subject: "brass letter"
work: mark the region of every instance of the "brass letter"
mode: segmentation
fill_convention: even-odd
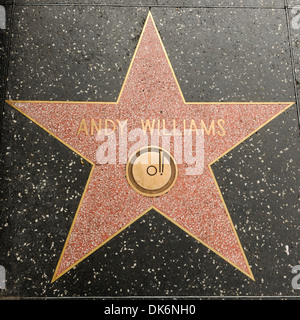
[[[163,128],[162,132],[164,132],[161,134],[166,135],[172,135],[172,133],[171,132],[167,133],[164,131],[166,130],[165,125],[165,119],[163,119]]]
[[[99,119],[99,128],[97,125],[94,119],[92,117],[91,122],[91,135],[94,135],[94,129],[95,129],[97,133],[101,130],[101,119]]]
[[[189,130],[189,136],[191,134],[191,130],[192,131],[196,132],[197,135],[199,135],[199,132],[198,132],[196,124],[194,120],[192,118]],[[191,128],[194,127],[194,129]]]
[[[217,122],[218,125],[221,130],[221,133],[219,130],[218,133],[220,136],[225,136],[226,132],[223,126],[222,127],[222,123],[224,126],[225,122],[223,119],[219,119]]]
[[[152,122],[152,126],[150,125],[150,121],[148,118],[146,121],[146,124],[144,124],[144,120],[141,120],[142,126],[143,132],[144,130],[144,135],[148,134],[147,133],[147,128],[149,128],[149,130],[152,136],[155,124],[155,120],[153,118]]]
[[[77,134],[78,136],[81,132],[85,132],[86,135],[89,135],[87,128],[87,127],[85,119],[82,119],[80,125],[78,129]]]
[[[173,119],[173,136],[182,136],[181,132],[179,133],[175,133],[177,132],[176,125],[176,121],[177,120]]]
[[[123,135],[123,130],[125,126],[127,123],[128,119],[127,119],[123,121],[121,121],[117,120],[120,128],[120,135]]]
[[[109,119],[105,119],[105,135],[107,136],[113,134],[113,133],[115,130],[115,125],[114,121],[113,121]],[[108,133],[108,122],[112,123],[113,127],[113,128],[112,132]]]
[[[215,122],[213,119],[210,125],[209,129],[208,130],[204,122],[203,121],[202,119],[201,121],[201,128],[204,129],[207,135],[211,135],[210,134],[212,130],[213,135],[215,135]]]

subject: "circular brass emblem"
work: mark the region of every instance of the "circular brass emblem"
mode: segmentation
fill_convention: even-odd
[[[153,146],[149,146],[136,151],[129,159],[126,168],[126,176],[129,183],[133,189],[144,196],[153,197],[159,196],[169,191],[173,186],[177,178],[177,166],[174,159],[170,153],[159,147]]]

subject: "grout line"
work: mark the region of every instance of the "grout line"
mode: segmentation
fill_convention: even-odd
[[[145,4],[113,4],[105,3],[107,4],[95,3],[57,3],[59,2],[53,3],[16,3],[15,6],[85,6],[108,7],[148,7],[171,8],[186,8],[197,9],[201,8],[204,9],[208,8],[217,9],[265,9],[269,10],[278,9],[284,10],[286,8],[283,6],[274,7],[268,6],[270,7],[254,6],[232,6],[202,5],[189,5],[185,4],[181,5],[170,5],[158,4],[158,0],[156,0],[156,4],[147,3]]]
[[[297,88],[296,80],[295,65],[295,61],[294,57],[292,41],[291,34],[290,18],[289,13],[289,9],[287,4],[287,0],[284,0],[285,5],[286,25],[287,25],[288,39],[290,55],[292,72],[293,82],[295,97],[295,101],[297,116],[298,120],[299,134],[300,132],[300,117],[299,102],[299,98]]]

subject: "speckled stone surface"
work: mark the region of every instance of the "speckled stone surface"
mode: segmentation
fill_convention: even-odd
[[[11,14],[12,6],[10,5],[6,5],[4,6],[5,10],[5,29],[0,29],[0,75],[1,73],[0,82],[0,93],[1,99],[0,103],[1,107],[1,120],[0,120],[2,123],[2,113],[4,102],[6,95],[6,80],[7,68],[9,59],[8,58],[10,45],[10,41],[11,19]]]
[[[215,0],[153,0],[111,0],[113,1],[105,0],[56,0],[51,3],[60,4],[83,4],[87,3],[89,4],[112,5],[112,6],[116,5],[127,6],[125,5],[133,6],[137,5],[150,6],[161,6],[159,5],[176,7],[178,6],[197,7],[227,7],[225,6],[234,7],[249,7],[278,8],[284,8],[284,0],[223,0],[219,1]],[[51,2],[48,0],[14,0],[18,4],[48,4]]]
[[[294,69],[295,75],[295,85],[298,93],[298,97],[300,97],[300,4],[298,10],[294,9],[291,9],[287,12],[289,13],[290,27],[291,39],[292,47],[293,59],[295,70]]]
[[[291,65],[289,48],[286,30],[286,20],[282,10],[274,10],[216,9],[177,9],[170,8],[160,9],[154,8],[152,12],[159,28],[172,64],[180,85],[187,101],[293,101],[294,97]],[[214,59],[211,58],[212,51],[207,48],[213,48]],[[237,28],[231,28],[233,23]],[[262,30],[269,30],[264,34]],[[210,36],[213,31],[214,37]],[[172,27],[174,23],[176,27]]]
[[[17,4],[23,5],[42,4],[52,5],[59,4],[93,4],[103,6],[103,5],[110,6],[146,6],[153,5],[157,4],[157,0],[111,0],[113,1],[105,0],[57,0],[53,1],[45,0],[15,0],[16,5]]]
[[[238,143],[291,105],[291,103],[259,104],[238,103],[226,104],[185,103],[173,74],[151,14],[149,13],[140,40],[117,103],[73,103],[65,104],[61,102],[46,103],[40,102],[13,101],[9,103],[52,134],[93,164],[93,169],[69,236],[54,275],[55,280],[88,256],[151,207],[157,208],[173,222],[247,275],[252,278],[252,273],[235,234],[225,207],[216,187],[210,167],[213,162]],[[204,170],[196,176],[191,176],[185,172],[188,164],[175,156],[178,169],[178,178],[173,188],[165,195],[150,199],[135,193],[124,178],[124,163],[115,162],[114,166],[101,162],[97,159],[99,140],[81,126],[83,120],[87,129],[91,119],[109,119],[115,122],[127,120],[127,132],[141,127],[141,119],[161,118],[170,126],[175,118],[177,122],[177,129],[183,131],[184,124],[179,124],[183,118],[186,122],[191,120],[200,128],[202,121],[205,125],[204,142]],[[216,125],[212,132],[206,128],[211,125],[212,118]],[[170,138],[170,150],[175,150],[175,142]],[[115,147],[119,150],[121,142],[119,141]],[[132,144],[128,144],[127,149],[132,148]],[[148,146],[148,142],[141,147]]]
[[[51,280],[91,168],[89,164],[11,107],[5,105],[1,166],[2,204],[0,235],[5,240],[0,252],[1,264],[7,268],[7,290],[0,292],[4,296],[140,296],[187,296],[299,296],[299,291],[291,288],[291,267],[299,263],[299,136],[295,106],[289,109],[213,165],[213,170],[250,264],[255,274],[255,283],[250,279],[154,210],[149,212],[52,284]],[[14,99],[112,101],[117,97],[148,12],[148,7],[119,8],[80,6],[49,6],[29,7],[17,6],[15,10],[7,98]],[[153,8],[152,12],[187,101],[293,101],[295,96],[285,21],[285,11],[264,9],[263,13],[255,9],[187,9]],[[218,46],[210,38],[216,20],[221,34]],[[237,63],[238,57],[248,58],[244,67]],[[247,17],[252,27],[243,29],[243,22]],[[200,13],[207,18],[203,24],[198,22]],[[241,86],[237,86],[248,74],[250,78]],[[213,87],[208,85],[216,72]],[[238,17],[227,24],[225,18]],[[187,30],[200,30],[192,36]],[[232,48],[240,48],[236,57]],[[257,38],[265,34],[269,30],[263,41]],[[205,50],[198,44],[206,43]],[[208,74],[202,61],[206,62]],[[107,25],[106,20],[115,22]]]
[[[15,24],[18,28],[14,38],[16,44],[11,53],[10,77],[8,83],[8,96],[13,99],[38,100],[43,96],[43,100],[110,101],[116,100],[128,67],[138,36],[142,29],[147,9],[143,8],[106,8],[69,6],[62,11],[59,7],[32,7],[15,7]],[[282,10],[206,9],[194,9],[154,8],[152,11],[180,85],[187,101],[294,101],[292,72],[289,60],[289,50],[285,24],[286,20]],[[214,48],[214,60],[211,60],[211,51],[207,50],[208,44]],[[103,80],[102,90],[98,90],[98,79],[100,75]],[[213,42],[210,35],[212,31],[218,33]],[[32,30],[30,20],[40,27]],[[131,26],[128,19],[136,16]],[[261,30],[268,30],[267,34],[261,35]],[[43,37],[46,28],[48,37]],[[233,21],[237,28],[231,28]],[[24,53],[20,58],[19,49]],[[105,58],[105,54],[110,55],[109,59]],[[30,84],[24,79],[31,79]],[[76,89],[75,95],[72,87]],[[118,24],[114,23],[117,18]],[[26,38],[26,42],[21,41]]]
[[[1,5],[10,4],[14,3],[13,2],[13,0],[1,0]]]
[[[300,4],[299,0],[287,0],[288,7],[291,8],[295,6],[299,6]]]
[[[147,13],[147,8],[105,8],[85,6],[67,6],[63,8],[55,6],[21,7],[15,7],[15,21],[13,33],[14,45],[11,52],[11,58],[10,77],[8,81],[8,97],[14,97],[21,100],[57,100],[86,101],[90,100],[103,101],[112,101],[116,100],[126,73]],[[99,90],[99,80],[101,76],[101,90]],[[32,22],[37,27],[32,29]]]
[[[158,4],[168,5],[175,6],[189,6],[194,7],[201,6],[224,7],[228,6],[229,7],[254,7],[283,8],[284,6],[284,0],[223,0],[219,1],[213,0],[215,1],[205,0],[190,0],[192,1],[186,0],[158,0]]]
[[[293,291],[289,291],[290,269],[296,260],[299,264],[299,199],[297,195],[299,188],[299,170],[300,158],[299,133],[295,116],[295,108],[284,113],[263,129],[219,161],[213,168],[218,180],[221,184],[220,188],[231,211],[233,220],[237,227],[241,241],[250,244],[245,251],[250,253],[254,273],[258,275],[256,283],[272,296],[272,291],[281,286],[281,290],[277,294],[288,295]],[[239,166],[233,164],[238,160]],[[271,145],[272,149],[265,147]],[[295,289],[294,293],[299,294]]]

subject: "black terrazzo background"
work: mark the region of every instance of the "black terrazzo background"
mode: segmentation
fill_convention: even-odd
[[[6,14],[6,19],[5,23],[6,25],[6,29],[0,29],[0,76],[1,74],[0,81],[0,98],[1,96],[0,106],[1,110],[3,110],[4,102],[6,95],[6,82],[8,70],[8,61],[9,61],[8,57],[10,50],[10,37],[12,18],[11,11],[12,13],[12,5],[4,5],[5,10]],[[3,115],[1,111],[0,120],[0,129],[2,126],[2,119]]]
[[[54,283],[50,283],[91,167],[58,141],[2,101],[4,109],[1,150],[1,167],[0,264],[7,269],[7,290],[0,291],[1,296],[25,297],[132,296],[299,296],[300,292],[291,288],[291,267],[300,263],[299,246],[299,187],[300,149],[296,106],[292,107],[213,165],[213,169],[256,280],[251,280],[153,210],[133,224]],[[45,1],[17,1],[6,8],[13,9],[12,24],[5,32],[1,32],[1,58],[8,71],[8,82],[1,76],[6,98],[16,99],[104,101],[116,100],[150,6],[154,17],[184,94],[187,101],[295,101],[299,66],[299,30],[289,29],[286,18],[294,3],[288,2],[290,9],[284,9],[285,1],[188,1],[122,1],[110,2],[110,6],[104,1],[72,1],[75,5],[55,5],[69,2],[61,0],[50,5]],[[209,5],[219,8],[201,8]]]

